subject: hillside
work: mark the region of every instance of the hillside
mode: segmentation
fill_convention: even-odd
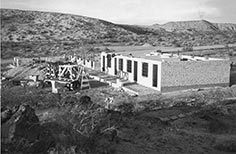
[[[197,20],[195,21],[185,21],[173,22],[169,22],[165,24],[161,25],[157,24],[152,25],[151,27],[157,29],[163,28],[164,29],[167,31],[173,32],[174,31],[187,31],[185,30],[192,31],[210,32],[231,31],[232,31],[236,32],[236,24],[218,23],[212,23],[208,21],[204,20]]]
[[[228,23],[215,23],[215,24],[220,30],[225,31],[230,31],[235,32],[236,30],[236,24]]]
[[[128,40],[137,35],[120,27],[112,23],[105,21],[97,19],[82,16],[66,14],[54,13],[31,11],[13,10],[7,9],[1,9],[1,28],[2,41],[24,42],[25,41],[64,41],[87,40],[103,40],[110,39],[108,40],[116,39],[124,41],[130,41]]]
[[[161,28],[157,29],[158,28],[153,28],[148,26],[132,25],[118,25],[121,27],[134,33],[141,35],[145,35],[149,34],[150,36],[150,34],[157,35],[163,35],[167,33],[168,33],[165,29]]]
[[[58,13],[33,11],[29,11],[6,9],[1,9],[1,49],[2,58],[6,59],[16,56],[32,57],[33,56],[49,56],[60,55],[64,53],[74,53],[80,51],[82,46],[93,46],[98,45],[98,46],[121,45],[142,45],[146,43],[154,46],[175,47],[183,47],[190,44],[194,46],[200,46],[220,44],[223,45],[236,43],[236,28],[235,24],[214,24],[204,20],[200,21],[172,22],[162,25],[155,24],[151,26],[129,25],[125,25],[117,24],[102,20],[83,16]]]

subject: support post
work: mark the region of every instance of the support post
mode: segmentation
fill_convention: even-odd
[[[56,82],[52,80],[51,82],[52,88],[52,93],[58,93],[58,90],[55,85]]]

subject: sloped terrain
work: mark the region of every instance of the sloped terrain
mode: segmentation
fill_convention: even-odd
[[[158,29],[162,28],[166,30],[171,32],[176,31],[187,31],[204,32],[218,32],[222,31],[235,32],[236,30],[236,24],[224,23],[212,23],[208,21],[204,20],[196,20],[194,21],[185,21],[173,22],[169,22],[165,24],[161,25],[155,24],[150,27],[157,29]]]
[[[230,31],[235,32],[236,30],[236,24],[228,23],[215,23],[215,24],[220,30],[225,31]]]
[[[1,153],[11,154],[42,153],[56,154],[61,153],[76,154],[102,154],[106,153],[123,154],[137,153],[150,154],[162,153],[179,154],[187,154],[191,153],[196,154],[203,153],[216,154],[235,153],[236,137],[236,86],[222,88],[200,89],[196,91],[191,91],[160,94],[154,94],[138,97],[131,97],[120,89],[116,89],[112,87],[104,86],[81,91],[64,91],[58,94],[51,93],[51,89],[50,85],[42,88],[34,86],[18,86],[11,84],[11,80],[2,80],[1,87],[1,147]],[[34,65],[30,64],[10,70],[6,73],[16,79],[21,79],[30,74],[37,72],[43,74],[41,67],[45,67],[40,63]],[[107,108],[106,98],[113,97],[115,101]]]
[[[159,35],[164,34],[169,32],[165,31],[166,30],[162,28],[156,29],[158,28],[154,28],[147,26],[131,25],[118,25],[121,27],[125,29],[135,33],[138,34],[142,35],[143,34],[154,34],[158,35],[159,33]]]
[[[215,24],[204,20],[200,21],[172,22],[162,25],[145,26],[133,25],[124,25],[116,24],[103,20],[76,15],[56,13],[49,12],[29,11],[6,9],[1,9],[1,57],[5,59],[23,55],[27,57],[39,56],[58,55],[70,52],[78,52],[82,47],[87,46],[131,45],[142,45],[147,43],[153,46],[184,47],[190,44],[194,46],[212,45],[219,44],[232,44],[236,42],[235,24]]]
[[[229,101],[223,99],[236,96],[236,87],[226,88],[218,88],[214,90],[184,93],[176,95],[172,95],[157,97],[153,100],[140,101],[136,98],[131,98],[116,105],[114,110],[108,110],[104,108],[104,99],[111,89],[105,87],[101,89],[94,89],[91,91],[81,91],[78,95],[73,92],[59,95],[50,93],[48,89],[33,88],[16,86],[4,90],[2,94],[3,99],[1,111],[2,133],[3,133],[1,141],[2,147],[1,152],[10,154],[37,153],[37,152],[54,154],[59,153],[68,153],[89,154],[93,153],[102,154],[106,153],[123,154],[137,153],[150,154],[161,153],[176,154],[191,153],[195,154],[202,153],[216,154],[235,153],[236,135],[236,107],[235,101]]]
[[[65,14],[56,13],[52,13],[32,11],[26,11],[5,9],[1,9],[1,33],[2,37],[1,40],[4,41],[20,42],[29,41],[63,41],[61,40],[67,41],[84,40],[84,39],[92,41],[92,40],[115,39],[115,38],[126,39],[132,38],[135,34],[129,31],[125,30],[114,24],[109,22],[97,19],[82,16]]]

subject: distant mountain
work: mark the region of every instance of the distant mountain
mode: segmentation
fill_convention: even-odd
[[[214,25],[220,29],[222,31],[231,31],[236,32],[236,24],[228,23],[214,23]]]
[[[142,36],[147,35],[158,36],[175,35],[174,33],[170,34],[169,32],[200,32],[208,31],[212,32],[227,31],[231,31],[236,32],[236,24],[232,24],[212,23],[205,20],[187,21],[175,22],[171,22],[161,25],[157,24],[150,26],[128,25],[124,25],[116,24],[106,21],[98,19],[83,16],[67,14],[46,12],[32,11],[28,11],[8,9],[1,9],[1,42],[7,42],[44,41],[77,41],[86,40],[92,42],[141,42],[145,43],[146,37]]]
[[[141,35],[145,34],[143,35],[150,34],[161,34],[166,33],[166,30],[162,28],[156,29],[158,28],[153,28],[149,26],[132,25],[131,25],[118,25],[121,27],[127,30],[137,34]]]
[[[236,24],[232,24],[216,23],[212,23],[208,21],[204,20],[196,20],[194,21],[185,21],[173,22],[169,22],[165,24],[161,25],[157,24],[150,26],[151,28],[158,29],[162,28],[166,30],[166,31],[173,32],[182,32],[187,31],[204,32],[211,32],[228,31],[232,31],[236,32]]]

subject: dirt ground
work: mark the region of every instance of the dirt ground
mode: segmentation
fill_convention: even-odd
[[[203,153],[214,154],[219,154],[236,153],[236,100],[225,100],[225,98],[236,98],[236,87],[226,88],[218,88],[202,91],[175,93],[171,93],[164,95],[159,95],[146,98],[130,97],[123,92],[110,87],[104,86],[85,91],[77,92],[67,92],[62,95],[52,94],[50,88],[42,89],[33,87],[29,88],[14,86],[8,89],[2,89],[2,106],[7,106],[24,103],[27,103],[34,107],[36,114],[39,118],[41,124],[46,125],[53,131],[59,131],[58,135],[64,131],[59,128],[55,128],[50,123],[65,125],[61,122],[60,117],[64,117],[67,113],[68,107],[62,106],[65,102],[74,104],[71,108],[76,105],[80,97],[86,95],[92,98],[90,99],[97,104],[104,106],[104,98],[112,96],[117,99],[117,104],[130,103],[134,104],[131,114],[111,114],[110,121],[110,125],[115,127],[118,133],[114,142],[109,139],[98,138],[97,153],[103,153],[130,154],[134,153],[141,154],[154,154],[158,153],[179,154],[188,153],[199,154]],[[71,143],[65,147],[74,147],[75,145]],[[74,150],[68,150],[68,153],[73,153]],[[3,149],[2,153],[9,153]]]
[[[123,154],[130,154],[134,153],[141,154],[154,154],[158,153],[162,154],[166,153],[171,154],[181,154],[185,153],[187,154],[191,153],[196,154],[206,153],[211,154],[224,154],[236,152],[235,146],[236,144],[236,103],[222,106],[220,105],[212,106],[204,108],[176,107],[157,111],[141,112],[132,116],[124,116],[120,117],[118,132],[118,140],[110,145],[109,150],[112,146],[112,153]],[[164,122],[159,119],[160,116],[168,116],[182,113],[187,113],[193,110],[198,111],[194,114],[175,120]]]
[[[162,94],[152,94],[139,97],[132,97],[120,89],[115,89],[97,81],[91,81],[91,85],[92,89],[81,91],[63,91],[63,93],[57,94],[51,93],[51,87],[27,87],[17,86],[6,80],[1,82],[1,108],[5,107],[12,108],[17,105],[26,104],[30,105],[35,111],[41,125],[49,130],[57,140],[58,145],[46,152],[52,154],[66,153],[70,154],[79,153],[118,154],[179,154],[227,154],[236,153],[236,85],[230,87],[222,88],[218,87],[206,89],[173,92]],[[111,139],[109,134],[104,133],[99,136],[93,136],[88,138],[94,142],[83,144],[84,140],[78,132],[74,134],[71,124],[80,125],[81,121],[75,118],[79,112],[80,99],[84,96],[88,96],[94,104],[98,105],[104,111],[106,104],[106,98],[114,98],[114,102],[111,107],[100,120],[103,121],[102,126],[98,128],[104,131],[113,127],[116,131],[116,135]],[[1,153],[25,153],[17,151],[15,145],[9,145],[1,142],[2,146]],[[231,72],[231,78],[234,79],[235,75],[235,68],[233,67]],[[90,150],[82,151],[85,147]],[[19,75],[24,73],[14,72]],[[22,69],[26,72],[30,72],[29,71]]]

